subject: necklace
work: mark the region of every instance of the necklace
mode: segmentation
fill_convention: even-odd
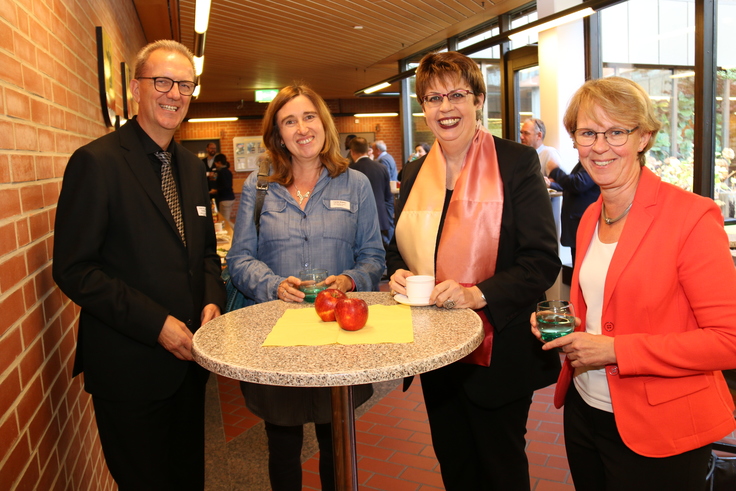
[[[294,188],[295,186],[297,198],[300,206],[304,200],[309,198],[311,191],[307,191],[303,196],[302,194],[298,188],[294,182]]]
[[[305,192],[307,193],[302,194],[296,184],[296,179],[294,179],[293,184],[296,191],[296,195],[298,200],[299,205],[301,206],[304,200],[309,198],[311,194],[312,190]],[[316,178],[311,179],[307,181],[312,183],[311,187],[313,188],[316,184],[316,182],[319,178],[319,174],[321,171],[321,166],[316,168],[317,174]]]
[[[612,219],[607,217],[605,209],[605,204],[603,204],[602,208],[602,212],[603,218],[606,224],[610,226],[611,225],[617,222],[626,216],[630,210],[633,204],[633,200],[619,217],[617,217]]]

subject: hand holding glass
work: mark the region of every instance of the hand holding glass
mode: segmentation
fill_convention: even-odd
[[[559,300],[548,300],[537,304],[536,313],[537,327],[541,333],[541,337],[544,342],[547,342],[574,332],[575,318],[573,306],[569,301]]]
[[[314,303],[316,297],[319,292],[327,288],[325,281],[327,277],[327,271],[322,269],[311,269],[307,270],[299,271],[299,278],[301,281],[299,288],[305,295],[304,301]]]

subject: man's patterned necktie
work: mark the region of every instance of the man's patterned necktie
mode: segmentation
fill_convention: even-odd
[[[156,157],[162,162],[161,172],[162,178],[162,191],[173,217],[183,243],[186,247],[186,240],[184,230],[183,219],[175,181],[173,175],[171,159],[171,153],[163,151],[155,153]]]

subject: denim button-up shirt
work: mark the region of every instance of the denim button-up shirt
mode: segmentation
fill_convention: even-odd
[[[370,184],[365,175],[350,169],[335,178],[331,178],[324,167],[303,211],[284,186],[270,182],[260,215],[260,235],[257,237],[253,216],[255,207],[257,172],[252,172],[243,186],[232,246],[226,259],[234,285],[248,297],[259,303],[276,299],[278,285],[289,276],[298,276],[299,271],[308,268],[326,269],[329,275],[345,274],[353,279],[358,291],[375,291],[385,267],[385,253],[382,243],[375,202]]]

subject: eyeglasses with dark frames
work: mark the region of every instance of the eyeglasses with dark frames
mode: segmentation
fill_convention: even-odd
[[[139,79],[149,79],[153,80],[154,88],[159,92],[164,93],[168,93],[172,88],[175,82],[178,86],[178,89],[181,95],[186,96],[192,95],[198,84],[192,81],[176,81],[166,77],[136,77]]]
[[[434,93],[426,95],[422,98],[422,103],[430,107],[436,107],[441,105],[446,96],[449,102],[456,105],[463,103],[468,95],[475,94],[471,91],[466,89],[457,89],[444,94],[438,94]]]
[[[630,134],[639,129],[639,125],[633,129],[611,128],[603,132],[596,132],[591,129],[586,128],[576,129],[573,133],[573,141],[580,146],[587,147],[594,145],[599,135],[603,135],[607,143],[612,146],[621,146],[627,143]]]

